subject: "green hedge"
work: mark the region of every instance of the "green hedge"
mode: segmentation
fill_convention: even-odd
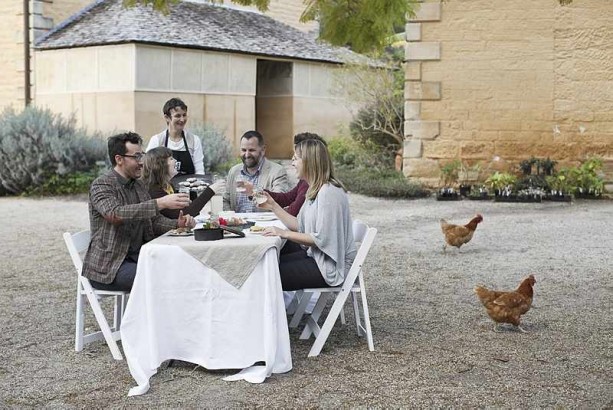
[[[348,190],[352,192],[374,197],[395,198],[420,198],[429,196],[430,192],[419,183],[409,181],[402,173],[392,170],[383,170],[375,168],[370,169],[366,168],[350,168],[342,166],[336,166],[336,175],[343,183]]]

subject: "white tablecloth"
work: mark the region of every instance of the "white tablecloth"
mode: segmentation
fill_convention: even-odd
[[[244,369],[239,373],[224,380],[244,380],[254,383],[260,383],[273,373],[284,373],[292,369],[289,335],[278,267],[277,248],[271,248],[264,255],[242,287],[237,289],[222,279],[218,274],[187,254],[178,246],[158,245],[154,241],[143,246],[140,253],[137,274],[121,326],[122,344],[130,371],[139,386],[131,389],[129,395],[143,394],[149,390],[149,378],[156,373],[159,366],[165,360],[176,359],[198,364],[208,369]],[[266,366],[251,366],[257,361],[264,361]]]

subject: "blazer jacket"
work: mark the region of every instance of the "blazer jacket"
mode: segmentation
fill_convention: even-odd
[[[91,184],[89,196],[89,209],[91,240],[83,264],[82,275],[90,279],[102,283],[108,284],[113,282],[120,266],[128,254],[131,236],[130,231],[135,223],[143,223],[143,244],[166,232],[177,227],[177,221],[165,217],[159,214],[156,201],[151,198],[145,186],[140,180],[128,181],[116,172],[112,170],[106,174],[99,177]],[[140,202],[135,202],[128,197],[127,185],[132,183]]]
[[[287,173],[283,166],[265,158],[260,171],[260,175],[258,179],[258,185],[265,189],[275,192],[286,192],[289,188],[289,183]],[[236,196],[235,184],[237,176],[244,167],[242,162],[231,168],[228,174],[226,186],[226,191],[223,197],[224,205],[224,210],[235,210],[237,201]]]

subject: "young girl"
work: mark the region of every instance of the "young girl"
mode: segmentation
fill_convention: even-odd
[[[176,165],[176,160],[173,158],[171,150],[165,147],[157,147],[147,152],[144,157],[142,178],[149,191],[150,195],[154,199],[165,196],[174,192],[170,180],[177,174]],[[219,191],[224,188],[225,182],[218,182],[209,186],[188,206],[182,209],[183,214],[188,214],[193,216],[197,216],[207,202]],[[177,209],[165,209],[160,211],[162,215],[172,219],[177,219],[181,210]]]
[[[351,219],[347,194],[342,184],[334,177],[332,161],[326,146],[316,138],[303,141],[296,145],[293,160],[299,178],[304,179],[309,185],[306,195],[306,199],[297,217],[292,216],[278,204],[267,194],[267,201],[259,207],[272,210],[288,229],[269,227],[263,233],[267,236],[278,236],[302,245],[303,249],[299,251],[282,255],[280,259],[280,271],[283,290],[295,290],[312,287],[336,286],[342,283],[356,255],[356,248],[353,236]]]

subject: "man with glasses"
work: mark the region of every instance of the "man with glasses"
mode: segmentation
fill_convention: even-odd
[[[140,179],[142,168],[142,139],[138,134],[129,132],[116,135],[108,139],[108,153],[113,169],[95,180],[90,187],[89,198],[89,209],[91,241],[83,262],[83,275],[89,279],[94,288],[104,290],[131,290],[135,275],[139,252],[142,245],[169,230],[179,227],[195,227],[195,220],[189,215],[180,215],[178,220],[168,219],[160,214],[161,209],[181,209],[189,205],[189,196],[185,194],[173,194],[152,200],[147,189]]]

